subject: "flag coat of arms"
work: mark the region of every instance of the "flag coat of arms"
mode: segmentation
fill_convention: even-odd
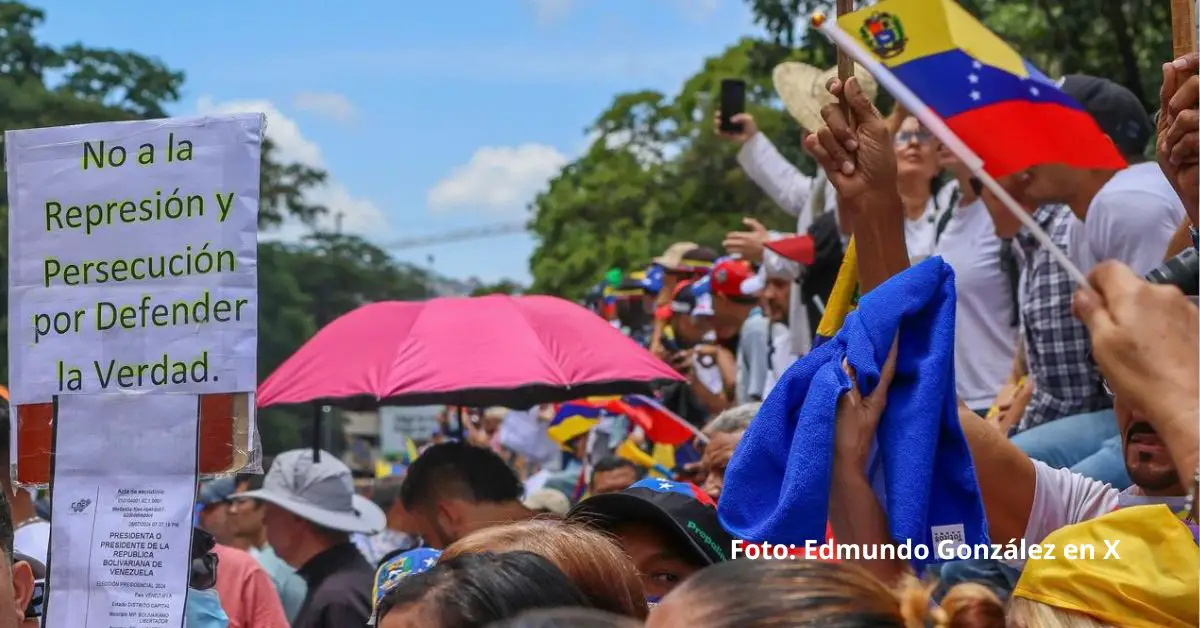
[[[884,0],[872,6],[837,18],[837,26],[852,37],[939,117],[984,163],[985,170],[996,179],[1045,163],[1060,163],[1080,168],[1121,169],[1127,165],[1116,147],[1088,113],[1051,80],[953,0]]]

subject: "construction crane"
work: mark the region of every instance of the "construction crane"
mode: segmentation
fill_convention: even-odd
[[[450,243],[509,235],[526,231],[528,225],[524,222],[509,222],[477,227],[463,228],[435,234],[402,239],[386,243],[380,247],[386,250],[411,249]]]

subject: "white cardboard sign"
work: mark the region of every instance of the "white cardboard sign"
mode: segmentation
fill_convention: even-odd
[[[264,118],[260,113],[225,116],[105,123],[5,132],[9,198],[9,385],[13,404],[46,403],[55,396],[128,391],[188,392],[193,394],[253,391],[256,387],[257,227]]]
[[[55,421],[55,459],[52,482],[51,529],[45,625],[51,628],[153,628],[182,627],[191,567],[191,541],[197,473],[199,399],[197,395],[120,393],[59,397]]]

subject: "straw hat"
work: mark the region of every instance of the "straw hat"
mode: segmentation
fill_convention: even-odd
[[[820,111],[822,106],[834,102],[833,98],[825,86],[832,79],[837,78],[837,67],[824,71],[810,65],[797,62],[786,62],[776,66],[773,72],[773,83],[776,90],[788,111],[806,131],[814,131],[824,125]],[[854,75],[870,99],[875,100],[878,89],[875,79],[860,66],[855,65]]]

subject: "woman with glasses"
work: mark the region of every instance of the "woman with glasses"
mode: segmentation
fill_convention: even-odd
[[[939,167],[938,143],[933,135],[903,109],[898,107],[889,119],[889,125],[892,131],[897,164],[897,188],[904,205],[906,243],[911,263],[915,264],[932,255],[936,242],[938,217],[940,213],[937,199]]]

